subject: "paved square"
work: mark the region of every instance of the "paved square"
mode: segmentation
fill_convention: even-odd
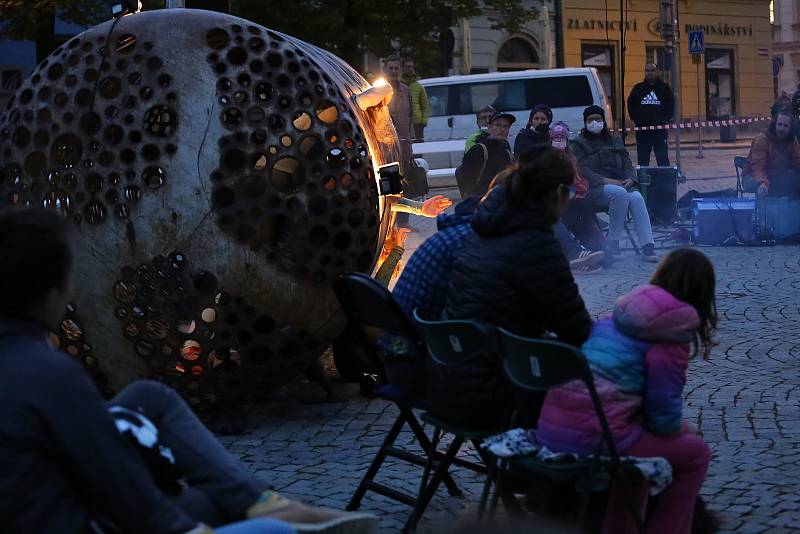
[[[715,452],[703,492],[712,508],[724,518],[724,532],[795,532],[800,524],[800,466],[796,458],[800,449],[800,365],[800,248],[777,246],[758,248],[703,248],[717,269],[718,283],[717,292],[720,323],[716,345],[708,362],[696,357],[691,363],[686,391],[686,417],[696,423]],[[243,458],[258,474],[287,496],[337,508],[344,508],[396,415],[394,408],[382,401],[361,399],[353,385],[341,385],[349,400],[338,404],[301,404],[296,397],[317,392],[315,385],[299,381],[278,392],[271,403],[246,408],[251,429],[241,436],[221,438],[229,449]],[[655,268],[629,253],[608,271],[576,278],[593,317],[609,312],[617,296],[646,281]],[[422,530],[441,532],[458,521],[472,518],[482,483],[477,475],[454,469],[455,478],[466,494],[463,498],[450,497],[444,489],[438,492],[421,523]],[[383,532],[399,532],[411,508],[368,492],[361,509],[379,514]],[[388,460],[378,477],[384,482],[415,493],[422,469]],[[433,231],[432,221],[421,221],[409,244],[411,249]],[[405,432],[398,441],[408,445],[413,440]]]

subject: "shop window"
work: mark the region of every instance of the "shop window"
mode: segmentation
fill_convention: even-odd
[[[503,44],[498,52],[497,61],[497,71],[511,71],[535,68],[539,67],[539,55],[534,44],[530,40],[520,37],[512,37]]]
[[[610,103],[612,110],[612,114],[616,117],[617,102],[615,64],[615,52],[613,46],[604,45],[582,44],[582,66],[596,68],[607,97]]]
[[[671,62],[672,56],[665,51],[664,47],[648,46],[646,49],[646,63],[652,63],[658,66],[660,70],[660,76],[663,81],[672,87],[671,72]],[[644,72],[642,72],[642,80],[644,77]]]
[[[714,49],[706,49],[705,54],[706,82],[706,101],[708,118],[713,120],[735,116],[735,87],[734,54],[732,50]]]

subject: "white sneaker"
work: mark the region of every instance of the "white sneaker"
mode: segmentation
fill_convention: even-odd
[[[598,266],[605,259],[605,253],[602,251],[591,251],[584,249],[582,249],[577,258],[570,261],[570,269],[586,269]]]

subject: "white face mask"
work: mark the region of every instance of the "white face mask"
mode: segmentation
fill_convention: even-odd
[[[603,129],[604,125],[603,122],[599,121],[592,121],[586,124],[586,126],[587,130],[591,133],[596,134],[600,133]]]
[[[551,143],[553,147],[563,151],[567,148],[567,140],[565,139],[554,139]]]

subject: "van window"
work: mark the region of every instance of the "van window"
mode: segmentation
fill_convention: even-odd
[[[538,104],[546,104],[552,108],[571,107],[586,107],[593,104],[593,97],[587,76],[561,76],[546,78],[535,78],[526,80],[528,104],[524,109],[529,109]]]
[[[429,116],[443,116],[448,114],[448,98],[449,86],[445,85],[440,86],[425,87],[428,98],[429,106]]]
[[[525,109],[525,80],[506,80],[504,81],[463,84],[452,85],[454,110],[452,107],[450,113],[459,115],[476,113],[482,106],[490,105],[500,111]]]
[[[426,87],[429,99],[431,117],[450,115],[474,115],[482,106],[490,105],[499,111],[527,110],[537,104],[544,103],[553,108],[564,107],[585,107],[594,103],[588,79],[585,75],[562,76],[475,83],[466,83]]]

